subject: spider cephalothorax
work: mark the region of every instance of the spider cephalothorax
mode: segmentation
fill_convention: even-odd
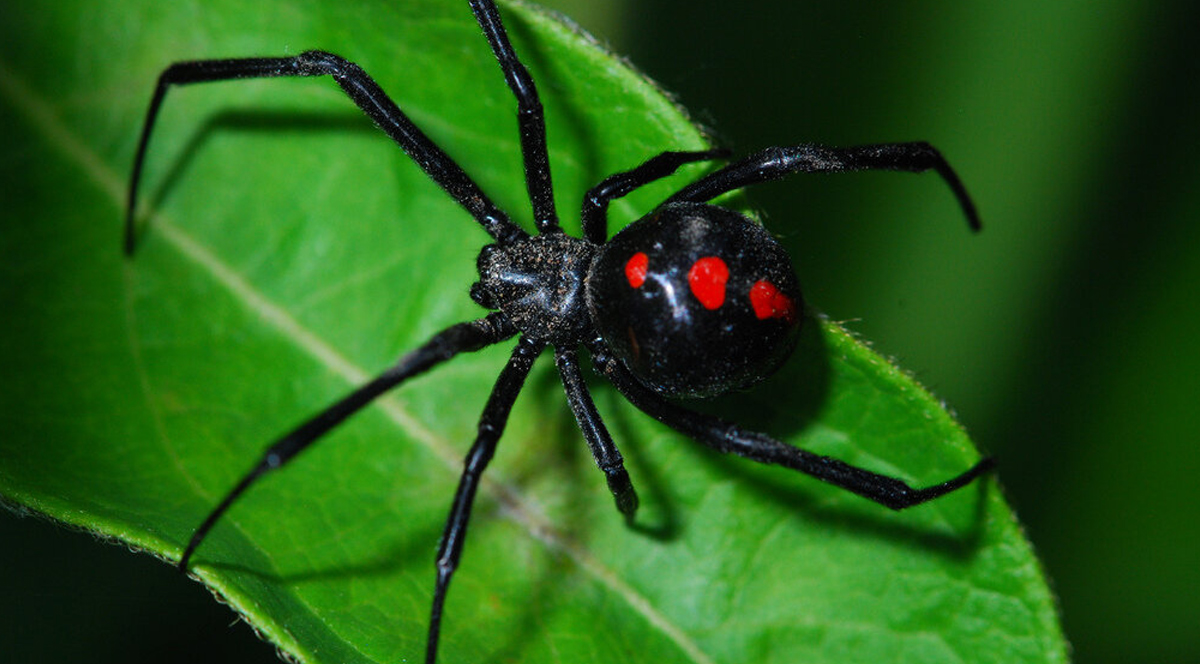
[[[560,233],[551,233],[522,239],[509,245],[491,244],[484,247],[477,260],[480,279],[471,289],[472,298],[482,306],[504,312],[509,321],[526,337],[555,345],[580,344],[589,336],[591,325],[586,299],[586,280],[598,248],[589,242]]]
[[[711,396],[755,383],[777,369],[794,348],[803,313],[799,288],[788,256],[764,228],[738,213],[706,202],[731,190],[796,173],[862,170],[935,171],[949,184],[973,229],[980,227],[973,205],[957,176],[938,152],[927,143],[899,143],[843,148],[809,145],[767,148],[699,179],[608,240],[606,214],[609,203],[690,163],[725,158],[725,151],[664,152],[627,171],[610,176],[586,193],[582,211],[583,239],[566,236],[559,227],[552,192],[543,113],[534,82],[512,48],[493,0],[468,0],[517,103],[524,168],[537,234],[531,235],[509,219],[451,158],[428,138],[360,67],[338,56],[317,50],[286,57],[207,60],[176,63],[161,74],[147,113],[131,176],[125,238],[126,253],[134,251],[137,188],[151,131],[166,91],[173,85],[245,78],[327,75],[495,240],[478,255],[479,280],[469,289],[472,299],[493,311],[483,318],[450,326],[349,395],[280,437],[196,529],[177,563],[183,571],[214,524],[243,492],[266,472],[281,467],[338,424],[388,390],[450,358],[515,337],[519,338],[485,405],[438,550],[437,573],[425,660],[434,663],[446,590],[460,558],[476,490],[534,359],[551,346],[567,400],[621,513],[631,521],[639,503],[622,458],[596,410],[579,368],[578,349],[590,352],[594,368],[639,409],[713,449],[801,471],[896,510],[919,504],[965,486],[993,465],[989,458],[947,481],[918,490],[896,479],[796,448],[728,422],[684,408],[667,397]]]

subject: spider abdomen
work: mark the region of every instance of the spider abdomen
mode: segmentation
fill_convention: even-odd
[[[511,244],[495,244],[486,246],[477,259],[480,280],[472,293],[485,306],[501,310],[511,323],[526,336],[553,344],[578,343],[586,337],[590,321],[585,301],[584,284],[596,247],[589,242],[560,233],[553,233],[530,237]]]
[[[588,302],[594,324],[615,355],[645,384],[666,395],[696,397],[712,396],[756,383],[777,369],[795,347],[802,318],[800,289],[787,253],[762,226],[731,210],[706,204],[672,202],[625,228],[599,249],[588,279]]]

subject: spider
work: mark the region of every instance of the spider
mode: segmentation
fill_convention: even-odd
[[[797,173],[869,170],[936,171],[951,188],[973,230],[980,228],[976,210],[959,178],[938,151],[924,141],[840,148],[810,144],[768,148],[712,172],[671,195],[653,211],[607,239],[608,204],[691,163],[726,158],[726,150],[666,151],[633,168],[608,177],[587,192],[582,203],[582,238],[569,237],[559,227],[552,191],[543,111],[533,79],[513,49],[493,0],[469,0],[469,5],[516,100],[525,179],[537,233],[532,235],[513,222],[443,150],[433,143],[358,65],[329,52],[311,51],[288,57],[218,59],[175,63],[161,73],[151,99],[136,152],[129,189],[124,240],[126,255],[133,254],[138,185],[151,133],[167,89],[176,85],[246,78],[331,76],[349,97],[493,238],[476,259],[480,279],[470,287],[470,298],[491,312],[481,318],[447,327],[367,383],[279,438],[196,528],[177,564],[182,572],[213,526],[248,488],[268,472],[282,467],[336,426],[387,391],[451,358],[517,337],[516,344],[483,409],[436,554],[436,579],[429,620],[425,662],[435,664],[446,593],[460,561],[476,491],[534,360],[550,346],[571,409],[620,512],[631,524],[639,502],[622,458],[592,400],[580,369],[579,348],[589,352],[595,369],[637,408],[714,450],[800,471],[898,511],[958,490],[994,466],[989,457],[952,479],[923,488],[796,447],[677,404],[676,398],[708,397],[750,386],[774,372],[794,349],[802,320],[802,299],[789,256],[764,228],[738,212],[706,203],[726,192]]]

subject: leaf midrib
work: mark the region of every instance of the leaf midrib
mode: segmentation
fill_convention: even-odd
[[[239,301],[301,350],[351,385],[362,384],[370,375],[292,317],[175,224],[167,215],[151,210],[156,233],[225,288]],[[483,487],[505,507],[501,512],[520,527],[530,538],[566,555],[597,581],[622,598],[654,628],[660,631],[696,664],[715,664],[713,660],[677,625],[656,609],[650,601],[630,586],[582,545],[567,540],[553,524],[539,516],[536,503],[515,486],[490,477],[483,477]],[[125,202],[125,186],[121,176],[73,132],[60,121],[51,104],[15,76],[7,63],[0,59],[0,92],[40,133],[47,143],[59,152],[67,163],[76,165],[115,206],[114,220],[121,220]],[[384,396],[375,403],[399,429],[429,449],[456,475],[461,461],[453,446],[424,426],[393,398]]]

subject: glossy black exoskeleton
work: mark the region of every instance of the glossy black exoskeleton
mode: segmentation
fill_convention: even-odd
[[[588,295],[594,324],[611,351],[644,384],[665,396],[706,397],[749,386],[774,372],[795,347],[801,322],[801,294],[788,254],[762,226],[731,210],[700,203],[672,203],[625,228],[604,245],[590,272]]]
[[[482,412],[438,550],[425,662],[435,662],[443,608],[449,583],[459,563],[476,490],[535,357],[551,346],[568,402],[621,513],[631,521],[639,503],[622,458],[598,414],[580,370],[578,349],[589,351],[595,368],[639,409],[713,449],[800,471],[896,510],[919,504],[963,487],[994,465],[987,458],[950,480],[924,488],[800,449],[725,421],[684,408],[667,397],[711,396],[752,384],[774,371],[795,347],[803,306],[789,258],[764,228],[738,213],[706,202],[727,192],[794,173],[866,170],[937,171],[952,189],[973,229],[979,226],[975,210],[959,179],[939,153],[927,143],[902,143],[840,148],[812,145],[768,148],[699,178],[608,241],[606,216],[609,203],[690,163],[724,158],[724,151],[663,152],[633,169],[610,176],[586,193],[582,211],[583,239],[566,236],[559,228],[552,191],[543,114],[535,84],[512,48],[493,0],[468,0],[517,103],[524,171],[537,234],[533,236],[512,221],[447,154],[425,135],[360,67],[334,54],[313,50],[293,56],[179,62],[162,72],[149,106],[135,158],[128,197],[124,250],[132,255],[136,238],[134,219],[138,184],[151,132],[167,90],[174,85],[247,78],[330,76],[356,104],[494,239],[478,256],[479,280],[471,289],[472,299],[493,311],[485,317],[446,328],[367,383],[279,438],[195,530],[177,562],[182,571],[216,522],[257,478],[287,463],[338,424],[388,390],[450,358],[512,338],[519,339]]]

